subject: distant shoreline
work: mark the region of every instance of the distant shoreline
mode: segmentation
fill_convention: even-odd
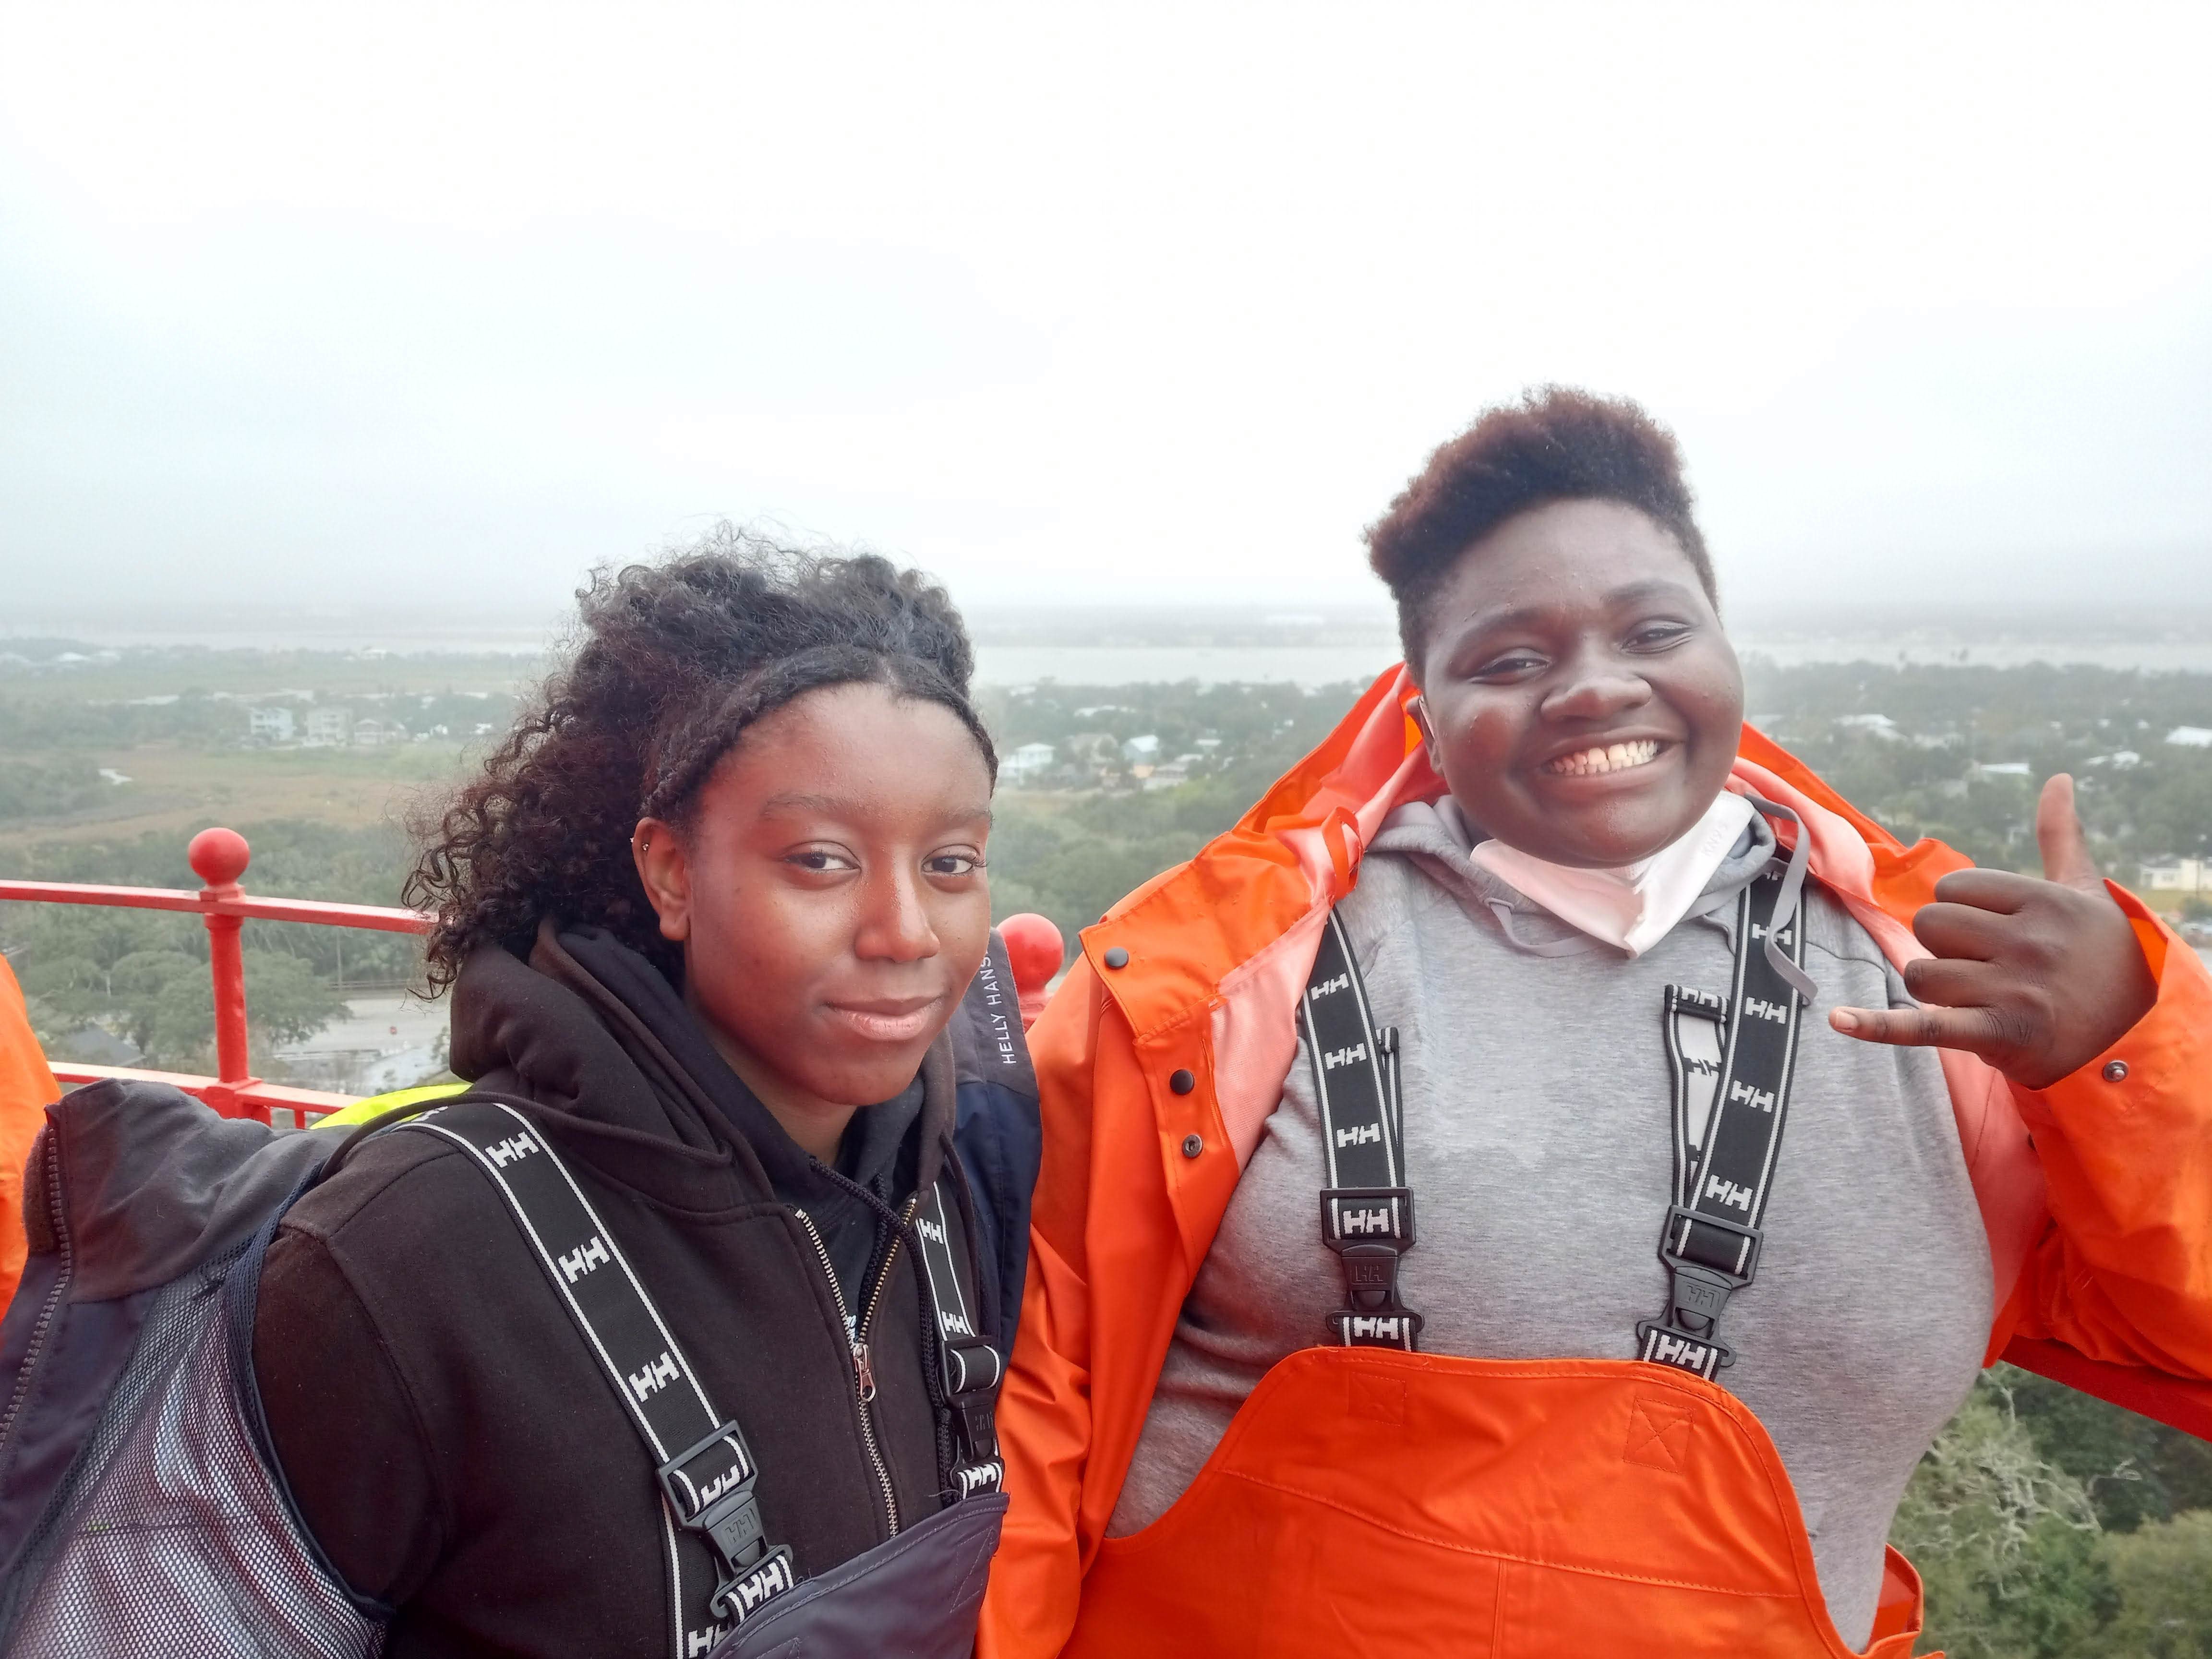
[[[1145,684],[1292,683],[1306,688],[1370,679],[1399,659],[1399,644],[1391,631],[1339,625],[1276,642],[1242,629],[1156,643],[1114,629],[1105,642],[1007,637],[1012,629],[978,629],[976,682],[981,685],[1017,688],[1049,679],[1068,685],[1100,686]],[[1900,666],[2010,668],[2040,664],[2128,672],[2212,673],[2212,639],[2025,638],[1968,641],[1930,629],[1889,638],[1766,635],[1754,629],[1738,640],[1739,654],[1780,667],[1863,662],[1878,669]],[[0,635],[0,691],[21,674],[46,678],[59,643],[123,653],[126,661],[141,653],[387,657],[422,665],[437,659],[512,659],[518,680],[527,674],[551,642],[546,635],[486,632],[447,637],[342,632],[242,630],[100,641]]]

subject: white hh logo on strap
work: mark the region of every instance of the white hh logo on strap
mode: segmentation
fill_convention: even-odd
[[[1370,1124],[1336,1131],[1336,1144],[1340,1148],[1355,1146],[1378,1143],[1381,1139],[1380,1125]]]
[[[689,1631],[686,1635],[685,1650],[687,1659],[700,1659],[727,1634],[729,1627],[720,1623],[702,1628]]]
[[[970,1336],[974,1334],[969,1321],[962,1313],[940,1310],[939,1316],[941,1329],[946,1335]]]
[[[1662,1334],[1656,1335],[1651,1358],[1659,1363],[1672,1364],[1702,1372],[1705,1370],[1711,1351],[1705,1346],[1680,1340]]]
[[[751,1574],[731,1587],[731,1598],[736,1601],[740,1620],[752,1613],[775,1595],[793,1587],[795,1582],[787,1554],[778,1553]]]
[[[1785,1005],[1764,1000],[1754,996],[1747,996],[1744,1003],[1745,1010],[1750,1016],[1777,1023],[1786,1023],[1789,1017],[1789,1011]]]
[[[1332,1069],[1364,1060],[1367,1057],[1367,1051],[1364,1042],[1347,1048],[1328,1051],[1324,1055],[1324,1070]]]
[[[609,1261],[611,1258],[604,1242],[595,1234],[586,1244],[573,1251],[561,1255],[557,1259],[567,1280],[571,1284]]]
[[[502,1167],[539,1150],[538,1145],[530,1134],[526,1132],[504,1139],[486,1148],[486,1154],[496,1167]]]
[[[1348,1321],[1350,1336],[1402,1343],[1407,1332],[1404,1316],[1379,1316],[1354,1315]]]
[[[676,1379],[679,1372],[671,1355],[665,1351],[657,1359],[643,1370],[628,1377],[629,1384],[641,1404],[652,1394]]]
[[[1340,1212],[1340,1231],[1346,1235],[1382,1233],[1392,1231],[1392,1212],[1387,1208]]]
[[[999,1491],[1002,1484],[1004,1466],[995,1460],[986,1464],[960,1468],[957,1473],[961,1497],[964,1499],[981,1492]]]
[[[927,1218],[917,1219],[917,1230],[921,1237],[928,1243],[941,1245],[947,1243],[946,1230],[941,1225]]]
[[[1756,1089],[1739,1080],[1730,1082],[1728,1097],[1730,1102],[1748,1104],[1765,1112],[1771,1113],[1776,1106],[1773,1091]]]
[[[1309,988],[1309,999],[1316,1000],[1337,991],[1349,988],[1350,981],[1347,974],[1341,974]]]
[[[1705,1196],[1719,1198],[1723,1202],[1748,1214],[1752,1195],[1750,1189],[1715,1176],[1709,1179]]]
[[[1764,939],[1771,935],[1778,946],[1786,948],[1790,945],[1791,929],[1787,926],[1778,931],[1770,929],[1760,924],[1753,922],[1751,928],[1752,937],[1755,939]]]
[[[737,1488],[744,1480],[746,1472],[743,1463],[734,1464],[721,1475],[707,1484],[698,1493],[698,1509],[702,1512],[724,1494]]]

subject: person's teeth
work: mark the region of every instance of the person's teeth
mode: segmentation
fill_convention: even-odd
[[[1654,740],[1640,740],[1591,748],[1566,756],[1552,763],[1551,769],[1565,775],[1584,775],[1602,774],[1645,763],[1656,758],[1660,745]]]

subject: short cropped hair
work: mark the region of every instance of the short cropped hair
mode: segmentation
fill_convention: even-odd
[[[1371,567],[1393,592],[1407,661],[1418,671],[1431,603],[1463,554],[1511,517],[1554,501],[1592,499],[1617,501],[1644,514],[1677,540],[1709,598],[1718,603],[1710,556],[1693,515],[1693,501],[1674,435],[1632,400],[1603,398],[1577,389],[1552,386],[1530,391],[1516,403],[1489,408],[1466,431],[1440,447],[1366,534]]]

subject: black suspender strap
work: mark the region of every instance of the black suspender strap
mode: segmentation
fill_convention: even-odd
[[[1327,1164],[1327,1184],[1319,1195],[1323,1239],[1340,1258],[1346,1279],[1347,1306],[1328,1318],[1331,1340],[1344,1345],[1416,1350],[1423,1320],[1398,1299],[1399,1261],[1415,1243],[1413,1196],[1405,1176],[1395,1029],[1375,1027],[1351,945],[1337,914],[1330,913],[1301,1004],[1301,1016],[1313,1074]]]
[[[1776,860],[1739,895],[1732,988],[1727,999],[1669,986],[1666,1000],[1668,1051],[1674,1082],[1674,1187],[1658,1252],[1671,1277],[1668,1308],[1662,1318],[1638,1322],[1638,1358],[1710,1378],[1735,1357],[1716,1337],[1717,1322],[1731,1295],[1753,1281],[1762,1235],[1761,1225],[1786,1116],[1803,1006],[1803,918],[1798,899],[1802,872]],[[1701,1137],[1692,1139],[1696,1106],[1705,1098],[1703,1079],[1717,1072]],[[1717,1044],[1710,1029],[1717,1022],[1722,1031]]]
[[[958,1272],[951,1239],[959,1223],[958,1206],[945,1203],[947,1176],[933,1185],[917,1212],[915,1223],[928,1294],[935,1316],[944,1391],[952,1421],[957,1457],[951,1472],[957,1496],[962,1499],[1000,1490],[1005,1477],[994,1425],[996,1396],[1004,1375],[1003,1358],[996,1348],[975,1331]]]
[[[669,1564],[675,1659],[697,1659],[737,1625],[798,1583],[788,1547],[769,1544],[755,1492],[757,1470],[736,1422],[720,1418],[620,1249],[546,1141],[521,1114],[494,1100],[462,1100],[397,1127],[437,1134],[465,1150],[497,1188],[651,1453],[664,1498],[663,1533]]]

